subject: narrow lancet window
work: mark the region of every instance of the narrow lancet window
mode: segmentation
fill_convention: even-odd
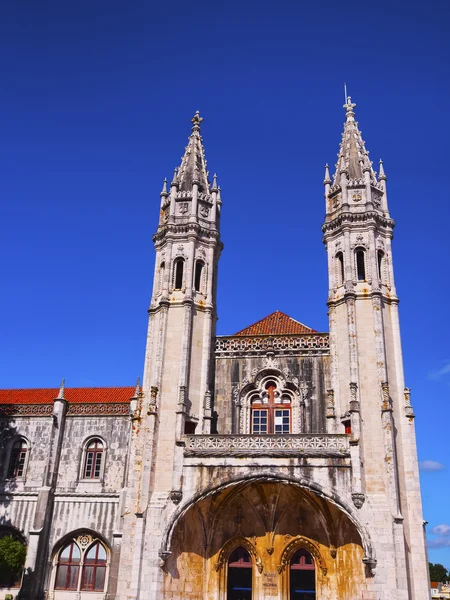
[[[202,280],[204,265],[203,261],[200,260],[196,262],[195,269],[195,278],[194,283],[195,291],[200,292],[202,291]]]
[[[175,271],[174,284],[174,288],[178,290],[182,289],[183,285],[183,280],[184,260],[180,258],[175,261]]]
[[[342,252],[338,252],[336,256],[337,263],[337,267],[338,285],[342,285],[344,282],[344,265],[343,254]]]
[[[359,281],[363,281],[366,279],[365,264],[365,251],[362,249],[358,249],[356,252],[356,260],[357,274],[357,278]]]
[[[290,600],[305,599],[312,599],[316,597],[315,567],[314,560],[310,553],[306,550],[302,548],[295,553],[291,560],[290,567]]]
[[[377,254],[378,264],[378,271],[379,279],[381,283],[384,283],[383,269],[384,265],[384,253],[380,250],[379,249]]]
[[[160,266],[159,281],[159,293],[162,293],[164,285],[165,269],[165,262],[163,261]]]
[[[252,600],[252,565],[251,558],[248,551],[244,547],[239,547],[234,550],[229,559],[228,564],[227,591],[227,600]]]

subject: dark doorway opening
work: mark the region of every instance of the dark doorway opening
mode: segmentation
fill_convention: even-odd
[[[314,560],[310,553],[304,549],[299,549],[292,558],[290,566],[290,600],[315,600],[316,596],[315,575],[315,567]]]
[[[248,552],[245,548],[239,547],[234,550],[229,559],[228,566],[227,600],[252,600],[252,567],[251,558]]]

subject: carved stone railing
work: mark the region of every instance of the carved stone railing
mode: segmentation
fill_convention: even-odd
[[[252,355],[263,355],[270,351],[277,355],[289,354],[293,355],[300,354],[328,354],[329,350],[329,333],[314,333],[316,334],[257,336],[220,336],[216,338],[215,347],[216,356],[231,356],[243,354]]]
[[[350,455],[349,446],[349,436],[344,434],[303,434],[281,435],[216,435],[192,435],[184,436],[185,448],[184,452],[185,456],[228,456],[232,457],[245,456],[261,456],[265,455],[276,456],[291,456],[305,457],[309,456],[322,457],[345,457]]]

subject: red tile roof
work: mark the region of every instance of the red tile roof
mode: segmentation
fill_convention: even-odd
[[[275,311],[275,312],[233,335],[240,336],[269,335],[303,334],[316,333],[314,330],[293,319],[280,311]]]
[[[135,392],[135,387],[106,387],[104,388],[65,388],[65,399],[70,403],[128,403]],[[42,388],[40,389],[6,389],[0,390],[0,404],[51,404],[58,395],[59,388]]]

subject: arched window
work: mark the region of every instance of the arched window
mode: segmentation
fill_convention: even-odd
[[[227,600],[252,600],[252,561],[249,553],[244,547],[237,547],[232,553],[228,561],[227,592]]]
[[[174,289],[178,290],[182,289],[183,285],[184,259],[180,258],[175,259],[174,268]]]
[[[357,249],[355,255],[356,259],[356,263],[357,277],[358,281],[363,281],[366,279],[365,262],[365,253],[364,249],[359,248],[361,249]]]
[[[344,274],[344,266],[343,253],[339,251],[336,255],[337,269],[337,281],[338,285],[342,285],[343,284],[345,279]]]
[[[197,292],[201,292],[202,290],[202,278],[204,267],[204,262],[200,260],[198,260],[195,265],[194,287]]]
[[[79,584],[79,577],[81,554],[80,549],[76,543],[72,542],[63,548],[59,556],[57,572],[55,584],[55,589],[73,590],[77,591]]]
[[[158,292],[161,293],[163,289],[164,284],[165,270],[165,263],[164,261],[160,263],[159,281]]]
[[[315,582],[315,566],[314,559],[308,551],[302,548],[297,551],[293,556],[290,563],[290,600],[314,600],[316,587]]]
[[[25,474],[27,460],[28,450],[28,444],[23,438],[19,438],[13,445],[11,451],[9,464],[8,469],[8,478],[23,478]]]
[[[106,551],[103,545],[97,542],[87,551],[84,557],[84,561],[81,586],[81,590],[98,591],[103,591],[105,583],[107,556]]]
[[[83,473],[82,475],[83,479],[100,479],[103,473],[104,459],[104,444],[102,440],[98,438],[93,438],[87,443],[85,450],[85,454],[83,468]]]
[[[96,591],[102,593],[105,589],[108,561],[107,551],[104,545],[98,540],[93,540],[91,535],[80,535],[77,539],[72,541],[62,548],[57,557],[56,564],[56,573],[54,585],[54,590],[86,591],[91,592]]]
[[[378,272],[380,283],[384,283],[384,272],[383,274],[384,268],[384,253],[382,250],[378,250],[377,254]]]
[[[280,395],[275,382],[270,381],[265,384],[266,392],[263,397],[255,394],[251,399],[251,428],[252,434],[258,435],[265,434],[285,435],[290,433],[291,425],[291,400],[290,396],[286,394]]]

